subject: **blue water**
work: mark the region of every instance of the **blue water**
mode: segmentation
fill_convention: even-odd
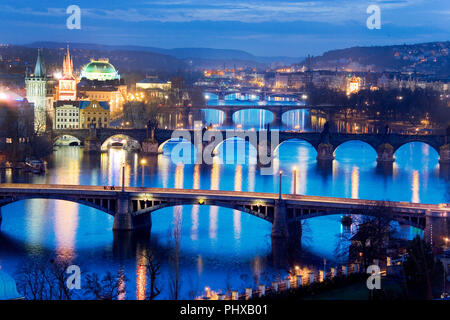
[[[19,263],[28,257],[45,254],[62,257],[81,266],[82,270],[97,273],[125,271],[127,293],[125,298],[134,299],[142,296],[143,272],[139,265],[141,252],[152,250],[162,265],[158,283],[162,290],[161,299],[171,298],[168,282],[174,275],[170,257],[175,247],[174,229],[180,229],[180,247],[181,297],[188,298],[200,295],[206,285],[217,291],[230,286],[234,289],[243,289],[256,283],[268,283],[285,270],[274,267],[270,238],[271,224],[253,216],[230,209],[197,205],[160,209],[152,215],[153,223],[150,239],[132,240],[129,245],[114,242],[112,229],[113,217],[94,209],[70,202],[49,200],[28,200],[14,203],[2,208],[3,218],[0,235],[0,266],[13,276]],[[292,170],[295,165],[298,173],[297,193],[301,194],[432,203],[450,202],[448,174],[440,172],[437,151],[422,143],[410,143],[400,148],[395,154],[396,160],[391,172],[377,169],[376,152],[369,145],[354,141],[345,143],[336,150],[336,159],[330,168],[320,168],[315,161],[316,151],[305,141],[287,141],[280,146],[277,168],[283,170],[282,185],[284,193],[292,192]],[[144,185],[153,187],[234,190],[276,192],[278,188],[278,177],[261,175],[256,165],[249,164],[254,152],[247,155],[245,164],[223,164],[203,165],[172,163],[170,155],[175,143],[167,143],[163,154],[149,159],[144,174]],[[139,164],[140,155],[113,148],[100,156],[84,154],[82,149],[77,147],[60,147],[48,158],[48,173],[44,176],[17,174],[7,171],[2,173],[2,181],[65,184],[120,185],[120,165],[126,160],[126,185],[142,186],[142,170]],[[309,219],[305,224],[302,249],[305,254],[298,262],[301,266],[312,267],[321,265],[324,258],[331,264],[336,262],[335,252],[341,235],[354,229],[346,230],[341,226],[340,215]],[[402,225],[399,229],[405,238],[411,238],[423,231]],[[221,156],[226,148],[222,147],[217,157]]]

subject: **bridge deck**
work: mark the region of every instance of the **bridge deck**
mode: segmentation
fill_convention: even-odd
[[[288,205],[309,206],[324,206],[332,208],[353,209],[363,209],[371,207],[391,208],[397,211],[414,212],[434,212],[442,214],[445,216],[450,216],[450,204],[430,204],[390,201],[386,201],[315,196],[283,194],[282,198]],[[211,190],[187,189],[150,188],[134,187],[126,187],[124,191],[133,197],[147,196],[150,197],[169,197],[172,199],[199,199],[221,201],[263,201],[271,203],[278,199],[278,193],[272,193],[235,191]],[[105,190],[104,186],[74,185],[34,184],[0,184],[0,196],[4,193],[22,195],[44,195],[55,194],[90,196],[110,196],[117,197],[121,192],[121,186],[115,186],[115,190]]]

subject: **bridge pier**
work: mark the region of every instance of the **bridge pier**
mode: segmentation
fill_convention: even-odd
[[[281,128],[282,126],[282,113],[280,112],[273,112],[273,118],[272,125],[277,128]]]
[[[228,126],[232,126],[233,124],[233,111],[223,111],[224,113],[224,120],[223,125]]]
[[[113,227],[113,231],[129,231],[133,230],[133,222],[132,217],[130,213],[129,203],[129,198],[127,194],[120,194],[117,200],[116,211],[114,218]]]
[[[320,143],[317,148],[317,161],[327,162],[329,161],[333,161],[334,159],[334,146],[329,143]]]
[[[394,162],[394,150],[393,146],[388,143],[382,143],[377,149],[377,162],[380,163],[390,163]]]
[[[274,220],[272,226],[271,238],[283,239],[287,239],[289,238],[289,234],[287,220],[287,211],[285,202],[282,200],[275,200],[274,216]]]
[[[101,143],[99,139],[95,137],[89,137],[85,139],[84,144],[84,151],[92,153],[101,152]]]
[[[157,141],[150,138],[145,140],[144,140],[141,145],[142,147],[142,152],[145,154],[147,154],[154,155],[162,153],[158,151],[159,146]]]
[[[444,165],[449,165],[450,163],[450,144],[446,144],[442,146],[441,146],[439,150],[439,162],[441,165],[446,164]]]

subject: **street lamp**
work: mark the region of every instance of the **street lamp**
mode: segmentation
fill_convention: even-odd
[[[279,198],[281,201],[282,195],[282,170],[280,170],[279,173]]]
[[[297,184],[297,168],[295,167],[293,167],[293,192],[294,196],[296,194]]]
[[[125,192],[125,162],[123,162],[122,167],[122,192]]]
[[[147,163],[147,161],[144,157],[143,160],[142,158],[140,162],[142,169],[142,188],[144,188],[144,172],[145,166]]]

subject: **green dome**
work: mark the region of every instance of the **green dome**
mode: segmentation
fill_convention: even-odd
[[[107,61],[99,60],[97,61],[93,60],[82,69],[81,76],[82,78],[86,78],[90,80],[109,80],[120,79],[120,77],[114,66]]]

